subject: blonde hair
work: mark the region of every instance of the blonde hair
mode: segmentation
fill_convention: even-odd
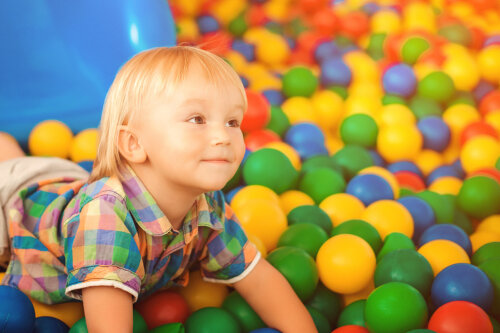
[[[119,126],[128,124],[142,109],[142,105],[161,94],[168,97],[175,93],[176,88],[183,82],[189,71],[190,64],[197,62],[206,74],[207,80],[219,88],[231,85],[238,87],[243,98],[245,111],[247,107],[246,94],[240,78],[230,65],[218,56],[207,51],[191,46],[175,46],[154,48],[140,53],[131,58],[118,72],[106,96],[101,121],[99,128],[100,136],[97,154],[89,180],[91,182],[101,178],[115,175],[121,178],[120,167],[122,162],[118,148],[118,142]]]

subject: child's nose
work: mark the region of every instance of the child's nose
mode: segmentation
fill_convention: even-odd
[[[230,143],[230,137],[228,132],[228,128],[224,125],[214,125],[213,127],[212,125],[211,136],[211,141],[212,145],[226,145]]]

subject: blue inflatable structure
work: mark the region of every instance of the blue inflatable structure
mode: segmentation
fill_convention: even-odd
[[[0,130],[11,134],[24,146],[31,130],[39,122],[48,119],[56,119],[64,122],[76,133],[83,129],[98,126],[106,93],[118,69],[131,57],[140,51],[159,46],[172,46],[176,43],[174,22],[166,0],[77,0],[73,1],[51,0],[5,0],[0,2],[0,38],[2,45],[0,56]]]

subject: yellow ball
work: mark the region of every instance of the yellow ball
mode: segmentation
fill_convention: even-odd
[[[427,149],[423,149],[414,159],[416,164],[425,176],[429,175],[433,170],[440,166],[444,164],[443,156],[439,153],[433,150]]]
[[[404,206],[397,201],[389,200],[379,200],[369,205],[364,211],[361,217],[361,219],[372,225],[379,233],[383,241],[387,235],[394,232],[398,232],[403,234],[410,238],[412,238],[414,230],[414,224],[412,216]]]
[[[475,107],[465,104],[456,104],[451,106],[444,111],[442,118],[443,120],[449,127],[453,137],[457,139],[464,128],[471,123],[480,120],[480,116],[478,111]]]
[[[486,117],[484,118],[485,122],[494,127],[500,138],[500,108],[499,110],[491,112],[490,112],[484,116]]]
[[[202,1],[200,0],[187,1],[183,0],[173,0],[172,3],[173,4],[178,8],[180,12],[184,14],[184,16],[191,17],[197,16],[200,12],[202,5]]]
[[[351,71],[352,77],[351,84],[355,84],[359,82],[380,82],[381,75],[380,70],[377,64],[366,52],[360,51],[351,51],[344,55],[343,59]]]
[[[377,120],[379,126],[404,125],[414,125],[416,122],[416,118],[414,114],[407,106],[399,104],[389,104],[382,107],[378,115]]]
[[[332,134],[327,134],[325,138],[325,145],[328,151],[329,155],[333,155],[334,154],[342,148],[344,147],[344,144],[340,137]]]
[[[397,180],[393,174],[386,169],[378,166],[373,166],[362,169],[359,173],[360,174],[372,174],[377,175],[381,177],[387,181],[390,185],[393,191],[395,199],[399,198],[399,184]]]
[[[468,140],[464,145],[460,155],[460,160],[461,160],[463,169],[468,173],[484,168],[493,167],[500,156],[500,146],[498,140],[490,136],[484,135],[479,135]]]
[[[425,257],[431,266],[435,276],[448,266],[459,263],[470,263],[470,259],[464,249],[459,245],[449,240],[440,239],[429,242],[421,246],[418,250],[419,253]]]
[[[83,303],[79,302],[70,302],[50,305],[42,303],[30,298],[35,310],[35,317],[47,316],[56,318],[62,321],[67,325],[71,327],[80,319],[84,316]]]
[[[68,126],[61,122],[56,120],[46,120],[36,125],[29,135],[28,144],[31,155],[36,156],[51,156],[63,158],[68,158],[69,153],[73,138],[73,134]]]
[[[247,236],[249,241],[253,244],[254,244],[257,249],[260,253],[263,259],[264,258],[267,256],[267,250],[262,240],[256,236],[251,234],[248,234]]]
[[[414,72],[418,80],[419,81],[420,81],[425,77],[431,73],[437,71],[441,70],[440,69],[437,65],[430,63],[421,63],[417,62],[413,67]]]
[[[344,102],[340,96],[332,91],[326,90],[320,90],[313,95],[311,99],[318,124],[320,127],[326,130],[331,130],[337,126],[341,118],[344,111],[343,106]]]
[[[295,124],[299,122],[311,122],[316,123],[317,119],[315,109],[313,104],[311,100],[305,97],[297,96],[290,98],[283,102],[281,108],[288,118],[291,124]]]
[[[334,227],[335,227],[348,220],[361,218],[362,213],[365,208],[362,202],[357,198],[352,195],[345,193],[338,193],[329,196],[320,203],[319,207],[325,211],[330,218]]]
[[[236,51],[230,51],[226,53],[224,57],[232,66],[238,73],[243,73],[244,71],[246,66],[248,65],[245,57],[240,53]]]
[[[343,116],[347,117],[354,114],[367,114],[375,118],[382,106],[381,102],[379,98],[375,98],[368,96],[349,96],[346,100],[344,104],[344,109],[345,111]]]
[[[480,222],[476,229],[477,232],[486,232],[490,233],[495,234],[499,237],[500,237],[500,215],[491,215]]]
[[[371,18],[371,29],[372,33],[377,33],[396,34],[401,31],[401,19],[399,15],[395,11],[391,10],[378,10]]]
[[[203,280],[201,273],[199,270],[189,272],[189,284],[185,287],[175,288],[175,291],[179,292],[185,299],[191,311],[192,312],[207,307],[220,307],[228,294],[228,288],[225,284],[207,282]]]
[[[75,162],[80,162],[86,160],[93,160],[96,158],[98,145],[98,138],[99,134],[97,129],[87,129],[82,131],[75,136],[70,149],[70,158]]]
[[[286,62],[290,55],[290,49],[287,42],[282,36],[272,33],[268,33],[263,39],[257,46],[255,50],[255,55],[257,60],[261,62],[270,66],[274,66],[279,65]]]
[[[456,139],[452,139],[449,145],[443,152],[443,159],[444,163],[449,164],[451,164],[455,162],[459,157],[460,152],[460,148],[458,142],[458,138],[454,138]]]
[[[314,200],[310,196],[303,192],[296,190],[290,190],[285,192],[280,195],[280,205],[283,211],[287,215],[295,208],[300,206],[307,205],[315,205]]]
[[[493,242],[500,242],[500,236],[495,233],[488,232],[484,231],[477,231],[470,235],[470,240],[472,245],[472,249],[473,253],[479,249],[481,247],[486,244]]]
[[[178,29],[178,33],[177,38],[182,41],[193,41],[198,39],[200,35],[196,21],[192,18],[184,17],[176,21],[176,22]]]
[[[441,177],[432,182],[429,187],[428,190],[441,194],[445,194],[458,195],[461,188],[463,181],[455,177],[449,176],[444,176],[446,177]]]
[[[257,201],[253,201],[243,206],[234,207],[234,211],[246,233],[254,235],[261,239],[268,251],[272,251],[276,246],[280,236],[286,229],[288,225],[286,216],[279,205],[279,203],[270,202],[268,201],[259,200]]]
[[[264,3],[264,10],[266,14],[271,20],[279,22],[284,22],[287,18],[289,13],[290,5],[288,0],[280,1],[275,1],[268,1]]]
[[[295,169],[299,171],[301,168],[301,160],[299,155],[295,149],[291,146],[283,142],[275,141],[277,142],[272,142],[264,146],[263,148],[269,148],[277,150],[281,152],[288,158]]]
[[[264,76],[258,77],[254,77],[250,82],[250,89],[254,90],[259,91],[270,89],[274,89],[281,90],[282,86],[282,84],[281,80],[274,76],[270,75],[266,75]]]
[[[349,294],[343,294],[342,296],[344,307],[345,307],[354,302],[358,300],[365,299],[369,298],[368,297],[375,288],[373,279],[371,279],[368,284],[359,291],[355,293]]]
[[[408,5],[404,7],[403,14],[403,26],[406,31],[419,30],[435,34],[437,31],[436,15],[431,5],[421,2],[413,2]]]
[[[402,160],[412,160],[420,151],[423,144],[423,139],[421,134],[415,125],[404,125],[393,125],[384,127],[380,129],[377,139],[377,148],[381,156],[390,163]]]
[[[326,287],[335,292],[343,294],[351,294],[361,291],[369,282],[373,278],[376,262],[375,254],[369,244],[363,239],[357,236],[349,234],[342,234],[333,237],[326,241],[320,248],[316,257],[316,263],[320,280]]]
[[[481,75],[484,79],[493,83],[496,84],[500,81],[500,45],[490,45],[480,51],[477,57],[478,64]]]
[[[476,87],[480,79],[480,71],[475,61],[469,56],[465,57],[453,57],[448,59],[444,62],[442,70],[450,76],[455,86],[459,90],[470,91]]]
[[[216,19],[224,25],[226,25],[236,17],[240,13],[246,8],[246,0],[221,0],[214,3],[210,11],[214,15]]]
[[[360,98],[365,98],[369,97],[371,99],[379,101],[383,97],[384,93],[382,86],[378,82],[364,81],[360,81],[352,84],[348,87],[348,95]]]
[[[275,204],[280,204],[279,196],[272,190],[267,187],[260,185],[250,185],[244,187],[235,194],[230,204],[233,210],[241,206],[245,206],[254,201],[266,201]]]

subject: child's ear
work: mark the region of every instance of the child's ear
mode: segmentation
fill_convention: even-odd
[[[144,148],[141,144],[138,137],[129,127],[125,126],[120,126],[119,130],[118,139],[118,148],[121,155],[128,161],[134,163],[142,163],[146,161],[147,157],[146,152]]]

